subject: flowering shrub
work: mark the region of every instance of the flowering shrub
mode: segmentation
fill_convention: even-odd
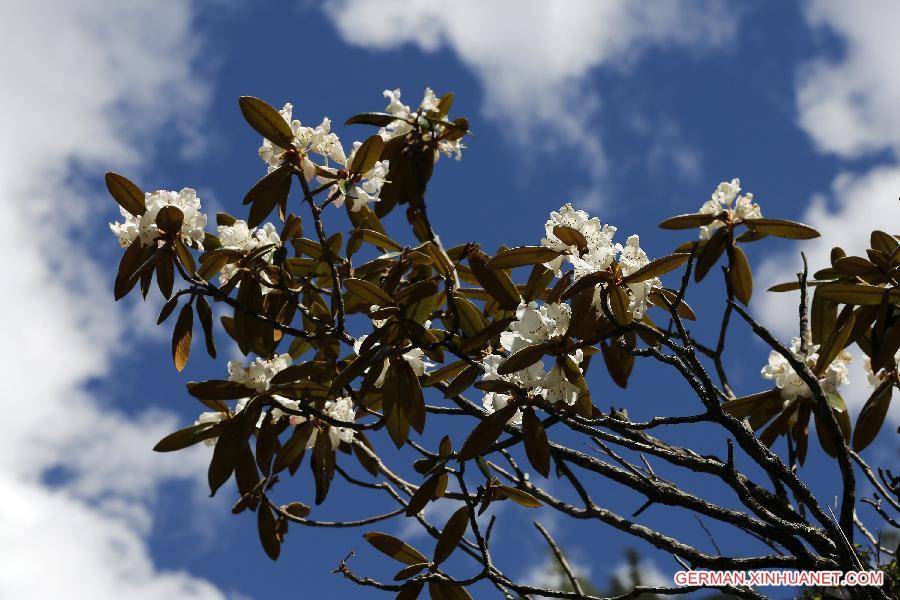
[[[541,589],[511,580],[492,559],[489,525],[477,519],[492,503],[509,500],[529,509],[544,505],[569,517],[601,521],[673,554],[684,565],[713,568],[858,569],[863,556],[852,543],[855,528],[883,550],[856,515],[858,469],[876,487],[877,510],[898,509],[896,477],[880,470],[880,480],[858,454],[880,431],[898,376],[900,349],[900,244],[895,236],[875,230],[866,258],[832,252],[832,266],[772,290],[801,290],[800,335],[785,347],[746,312],[754,290],[751,268],[742,246],[773,236],[806,240],[819,234],[804,224],[766,217],[737,179],[721,183],[697,212],[667,219],[660,227],[700,231],[669,255],[650,259],[636,234],[615,242],[617,228],[569,204],[551,213],[536,244],[487,252],[475,243],[445,249],[428,219],[425,195],[435,164],[442,155],[460,159],[469,127],[466,118],[450,118],[453,95],[436,96],[429,88],[417,109],[401,104],[399,90],[385,91],[386,111],[362,113],[346,122],[378,127],[376,134],[345,148],[326,118],[314,128],[295,120],[291,103],[279,111],[255,97],[240,98],[241,113],[263,138],[259,153],[268,170],[244,197],[245,220],[221,212],[211,233],[194,190],[145,192],[119,174],[107,174],[107,184],[125,219],[110,226],[125,250],[114,285],[117,300],[137,286],[146,298],[155,279],[165,302],[159,324],[179,309],[172,337],[173,362],[182,371],[192,351],[195,313],[209,354],[216,358],[216,330],[230,337],[247,359],[228,362],[228,378],[188,383],[186,391],[206,407],[194,424],[165,437],[154,449],[168,453],[202,442],[212,446],[208,478],[213,495],[233,476],[237,492],[233,513],[256,512],[263,549],[276,560],[290,525],[325,526],[305,503],[277,500],[283,478],[296,473],[308,453],[316,504],[326,501],[333,479],[385,493],[399,506],[393,511],[341,524],[366,526],[396,517],[415,518],[438,541],[431,557],[385,532],[366,533],[370,545],[405,565],[390,582],[362,579],[343,561],[337,570],[352,581],[414,598],[427,586],[432,598],[469,598],[468,588],[485,580],[502,593],[586,598],[569,571],[573,592]],[[647,496],[635,516],[654,503],[680,507],[743,531],[775,552],[742,556],[713,556],[603,508],[582,479],[603,477]],[[595,405],[586,377],[591,366],[602,362],[612,383],[626,389],[639,360],[674,370],[691,388],[693,400],[672,402],[674,414],[634,423],[623,410],[604,411]],[[724,367],[725,335],[736,314],[772,349],[756,394],[735,398]],[[839,515],[835,516],[808,491],[795,468],[805,462],[811,417],[823,450],[835,458],[841,475]],[[716,345],[704,345],[687,329],[698,316],[686,302],[692,283],[708,276],[719,263],[724,274],[725,308]],[[656,475],[646,457],[719,480],[735,493],[740,509],[707,501]],[[728,440],[727,457],[700,454],[652,435],[655,429],[694,423],[714,424]],[[841,397],[852,345],[864,354],[874,392],[851,430],[851,417]],[[388,234],[380,218],[403,204],[417,244],[400,243]],[[423,509],[435,501],[459,506],[446,523],[432,524]],[[737,470],[734,454],[739,451],[769,478],[770,487]],[[571,498],[556,498],[530,471],[563,479]],[[452,418],[467,424],[466,436],[434,435],[435,423]],[[346,234],[325,229],[331,212],[344,209],[353,227]],[[555,440],[559,430],[586,437],[596,453]],[[476,564],[474,571],[454,562],[443,564],[456,550]],[[787,458],[770,449],[780,436],[787,440]],[[227,311],[216,327],[209,299]],[[729,594],[758,597],[757,591],[728,587]],[[538,527],[558,556],[563,556],[548,533]],[[175,292],[175,273],[186,286]],[[693,402],[701,411],[683,413]],[[806,296],[815,289],[808,314]]]

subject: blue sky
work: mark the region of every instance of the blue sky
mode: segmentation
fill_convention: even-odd
[[[486,247],[537,243],[549,212],[569,201],[618,226],[621,238],[637,232],[651,257],[663,254],[686,238],[654,227],[667,216],[696,210],[719,181],[739,177],[769,216],[804,220],[823,231],[827,242],[759,244],[750,251],[758,286],[794,278],[801,248],[819,266],[835,243],[859,253],[872,227],[900,231],[900,188],[899,43],[888,28],[900,15],[895,3],[779,2],[519,2],[418,3],[353,0],[324,3],[205,1],[111,4],[92,0],[79,3],[37,2],[0,8],[0,73],[7,85],[0,156],[4,244],[17,255],[10,265],[0,321],[13,343],[3,350],[0,487],[8,501],[0,525],[16,555],[0,560],[0,597],[201,598],[375,597],[328,573],[351,548],[360,552],[352,565],[360,572],[384,574],[386,563],[371,555],[357,531],[291,530],[280,562],[273,566],[257,545],[254,518],[230,516],[228,494],[205,498],[206,447],[172,457],[149,452],[163,434],[192,421],[201,408],[184,393],[184,381],[220,377],[225,368],[195,354],[185,374],[177,375],[168,360],[168,328],[154,328],[159,302],[114,304],[110,290],[119,251],[105,224],[118,216],[102,187],[102,173],[113,168],[128,173],[146,189],[195,187],[206,209],[238,212],[243,194],[264,171],[256,153],[260,139],[241,119],[236,97],[249,93],[277,105],[293,101],[295,118],[317,124],[326,114],[337,124],[356,112],[383,109],[382,89],[400,87],[407,102],[417,103],[425,86],[456,93],[454,114],[469,116],[473,132],[461,162],[441,159],[429,189],[429,211],[447,245],[476,240]],[[603,585],[623,560],[625,547],[637,547],[662,578],[670,578],[676,563],[599,525],[586,529],[506,507],[497,534],[497,556],[514,575],[537,577],[545,558],[529,519],[546,519],[577,563]],[[634,418],[691,408],[689,392],[639,367],[628,397],[596,377],[595,403],[627,407]],[[759,391],[766,349],[735,332],[731,365],[738,394]],[[794,333],[795,304],[757,294],[752,310],[786,339]],[[708,541],[695,521],[650,510],[645,522],[702,546]],[[321,516],[361,516],[379,503],[337,487]],[[815,447],[803,472],[823,499],[833,496],[834,466]],[[888,427],[866,454],[876,462],[896,461],[897,439]],[[630,515],[641,499],[603,483],[610,507]],[[847,396],[854,417],[867,393],[859,358]],[[720,289],[704,284],[691,299],[695,308],[720,310]],[[747,542],[720,531],[719,543],[739,553]],[[338,126],[345,142],[370,133]],[[720,452],[722,440],[711,437],[710,450]],[[412,539],[430,551],[430,540]]]

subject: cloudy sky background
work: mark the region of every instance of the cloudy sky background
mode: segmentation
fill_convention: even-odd
[[[154,327],[156,303],[112,303],[111,286],[119,251],[105,224],[118,215],[102,189],[102,172],[124,170],[146,189],[196,187],[207,210],[237,210],[243,193],[261,173],[257,136],[242,123],[235,98],[251,93],[277,104],[292,100],[298,118],[317,123],[327,113],[336,124],[355,112],[382,109],[381,89],[401,87],[408,103],[416,102],[425,86],[456,93],[455,114],[469,115],[475,134],[461,163],[441,161],[431,188],[431,213],[445,242],[536,243],[548,212],[568,201],[595,212],[626,235],[637,231],[652,257],[670,250],[682,238],[653,229],[665,216],[697,209],[718,181],[739,176],[768,215],[805,221],[822,231],[824,242],[761,244],[751,250],[758,288],[794,278],[802,248],[813,266],[824,264],[832,244],[860,253],[874,224],[890,232],[900,231],[900,81],[900,41],[889,28],[900,19],[896,2],[804,2],[801,10],[783,3],[681,2],[518,2],[514,12],[508,3],[460,0],[452,4],[363,0],[244,4],[228,0],[115,3],[86,0],[6,4],[0,10],[0,76],[5,83],[0,118],[0,219],[6,255],[0,324],[8,339],[1,352],[0,529],[6,550],[0,562],[0,596],[20,598],[284,598],[336,588],[349,597],[368,597],[327,574],[350,549],[365,550],[356,532],[291,531],[281,562],[273,567],[258,548],[253,519],[230,517],[230,497],[205,498],[206,447],[168,456],[149,452],[163,434],[192,421],[198,409],[182,390],[185,380],[220,377],[219,365],[195,357],[183,378],[168,364],[166,333]],[[598,526],[588,537],[554,523],[565,546],[602,584],[618,570],[628,541]],[[733,360],[739,393],[758,391],[765,348],[752,344]],[[786,338],[793,334],[794,305],[759,293],[753,311]],[[509,556],[508,569],[523,576],[539,572],[544,557],[537,548]],[[833,464],[814,455],[806,468],[817,489],[828,495]],[[875,461],[896,458],[896,438],[888,429],[868,453]],[[659,405],[660,388],[648,381],[635,387],[648,404],[628,407],[639,416]],[[334,515],[361,516],[366,504],[354,498],[337,499]],[[499,553],[518,547],[512,526],[498,530]],[[670,559],[646,553],[666,577],[676,568]],[[858,411],[866,385],[853,385],[846,395]],[[355,566],[383,572],[383,563],[362,557]],[[605,384],[603,406],[622,397]],[[695,298],[693,305],[718,307],[719,298]],[[694,526],[685,536],[703,544],[704,534]],[[602,550],[591,542],[605,535]],[[865,384],[859,368],[853,383]]]

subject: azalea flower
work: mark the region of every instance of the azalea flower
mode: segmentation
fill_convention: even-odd
[[[326,402],[322,411],[326,415],[338,421],[350,423],[355,421],[356,410],[351,399],[347,397],[340,397]],[[341,442],[352,443],[355,435],[355,430],[351,428],[334,426],[322,421],[318,421],[327,433],[332,450],[336,449]],[[313,448],[320,432],[320,428],[315,428],[307,442],[306,449]],[[302,416],[292,415],[288,418],[292,425],[299,425],[309,420]]]
[[[427,87],[422,100],[417,111],[411,111],[410,107],[400,101],[401,89],[384,90],[383,95],[390,101],[384,111],[398,118],[395,121],[380,129],[379,133],[385,141],[395,138],[404,136],[413,130],[413,123],[422,115],[438,109],[440,100],[431,88]],[[438,143],[438,149],[441,154],[461,160],[462,151],[465,147],[460,140],[452,140],[440,139]],[[433,128],[434,133],[439,139],[447,127],[440,123],[431,122],[422,129],[428,130]],[[430,130],[422,134],[425,140],[431,139]]]
[[[632,235],[627,239],[626,243],[619,256],[618,263],[623,275],[627,277],[647,265],[650,261],[645,252],[639,245],[640,241],[638,235]],[[635,319],[641,319],[649,304],[649,295],[652,290],[661,286],[658,276],[644,281],[626,284],[630,291],[629,309]],[[599,304],[599,297],[594,301]]]
[[[761,375],[766,379],[774,381],[785,404],[799,398],[812,398],[812,391],[781,354],[774,350],[769,355],[768,362],[761,371]],[[819,381],[825,393],[837,393],[838,386],[849,383],[849,364],[852,360],[851,354],[844,349],[834,360],[820,377]],[[791,350],[795,357],[804,362],[812,369],[818,360],[819,345],[808,343],[805,355],[801,352],[800,337],[794,337],[791,342]]]
[[[878,373],[873,372],[871,362],[871,358],[867,356],[864,359],[864,368],[867,374],[867,378],[870,385],[877,387],[890,379],[891,379],[891,371],[896,372],[900,367],[900,350],[893,356],[893,363],[878,371]]]
[[[270,386],[271,379],[278,373],[292,364],[292,357],[287,352],[269,359],[257,358],[245,367],[241,360],[233,360],[228,362],[229,380],[239,383],[260,393],[266,392]]]
[[[293,104],[287,102],[279,112],[290,126],[294,135],[293,145],[301,156],[300,162],[302,171],[307,181],[312,181],[316,173],[316,164],[309,157],[310,152],[320,155],[326,162],[330,159],[343,164],[346,159],[338,137],[330,131],[330,119],[324,118],[321,124],[313,128],[304,125],[298,120],[292,118]],[[285,149],[264,138],[258,154],[268,166],[269,173],[281,166]]]
[[[336,164],[342,165],[340,169],[324,167],[318,169],[318,180],[324,185],[329,185],[327,193],[329,198],[334,197],[333,202],[336,207],[341,207],[346,200],[349,204],[350,210],[356,212],[366,205],[378,201],[378,197],[384,184],[389,170],[389,164],[387,160],[376,161],[372,168],[365,173],[357,174],[348,172],[358,150],[363,144],[358,141],[353,144],[353,149],[349,157],[341,160],[335,159]]]
[[[713,193],[710,199],[703,204],[698,212],[704,214],[719,215],[724,212],[730,213],[732,220],[754,219],[763,218],[759,205],[753,202],[753,194],[749,193],[739,196],[741,189],[740,181],[737,177],[728,182],[721,182]],[[725,225],[724,221],[718,219],[713,221],[708,225],[700,227],[699,237],[703,240],[707,240],[716,229]],[[735,203],[733,208],[731,203]]]
[[[244,220],[236,220],[232,225],[226,226],[219,225],[217,229],[222,248],[247,252],[254,250],[258,247],[268,245],[274,245],[271,250],[262,255],[262,259],[272,263],[275,249],[283,244],[273,224],[269,222],[265,223],[261,228],[250,229]],[[232,263],[228,263],[221,269],[219,276],[221,285],[225,285],[230,278],[237,272],[238,267]],[[265,294],[271,291],[270,287],[264,285],[261,292]]]
[[[621,250],[621,246],[611,241],[618,228],[607,224],[601,225],[599,218],[589,216],[587,212],[574,209],[571,203],[567,203],[557,212],[551,212],[550,217],[545,224],[545,236],[541,241],[541,245],[557,251],[566,253],[545,264],[546,267],[554,271],[558,277],[562,275],[562,263],[567,259],[573,266],[575,280],[586,274],[607,269],[613,262],[617,253]],[[567,244],[559,239],[554,232],[555,228],[560,226],[574,229],[582,235],[587,243],[587,248],[583,250]]]
[[[516,312],[516,319],[500,336],[503,347],[511,354],[529,346],[550,341],[563,335],[568,327],[571,316],[571,309],[566,303],[540,304],[533,302],[520,304]],[[501,380],[516,385],[532,396],[542,396],[550,403],[562,402],[571,406],[577,400],[578,388],[569,382],[561,368],[556,364],[547,372],[542,361],[538,361],[526,368],[513,373],[501,375],[498,371],[507,358],[492,353],[481,360],[485,370],[482,381]],[[501,409],[511,401],[512,395],[488,391],[481,402],[489,414]],[[583,358],[582,350],[577,350],[569,356],[579,365]],[[521,411],[517,411],[510,419],[510,423],[521,423]]]
[[[140,239],[142,245],[147,246],[155,242],[159,236],[159,230],[155,222],[157,216],[161,209],[168,206],[173,206],[181,210],[184,216],[181,229],[179,233],[181,240],[187,245],[202,249],[202,243],[205,236],[205,227],[207,223],[207,216],[200,211],[201,206],[195,190],[190,188],[185,188],[178,192],[161,190],[145,194],[145,214],[138,216],[132,215],[120,206],[120,212],[125,221],[108,224],[110,229],[117,237],[121,247],[126,248],[136,239]]]

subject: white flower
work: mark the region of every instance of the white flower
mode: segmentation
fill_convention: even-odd
[[[553,404],[561,402],[570,406],[576,403],[580,389],[569,381],[561,367],[555,363],[541,383],[540,389],[541,393],[547,401]],[[582,358],[582,352],[579,348],[572,357],[576,364],[580,365]]]
[[[329,198],[335,196],[333,202],[336,207],[341,207],[345,201],[349,201],[350,210],[356,212],[369,203],[377,202],[381,189],[386,182],[386,178],[389,170],[389,164],[388,160],[376,161],[373,167],[365,173],[357,174],[348,173],[348,169],[363,142],[356,141],[350,156],[342,160],[334,159],[343,169],[325,168],[319,169],[318,180],[324,184],[331,184],[326,193]]]
[[[110,223],[110,229],[118,237],[119,245],[126,249],[135,239],[140,238],[142,245],[147,246],[153,243],[159,236],[159,231],[155,221],[160,210],[167,206],[173,206],[182,211],[184,217],[180,233],[181,240],[187,245],[202,249],[202,244],[205,234],[204,229],[207,223],[207,216],[200,211],[201,206],[195,190],[187,187],[178,192],[161,190],[145,194],[146,212],[140,216],[131,215],[123,208],[119,208],[125,222]]]
[[[575,281],[591,273],[607,270],[616,260],[623,275],[627,276],[639,270],[650,262],[645,252],[640,248],[638,235],[633,235],[628,238],[625,246],[612,242],[617,229],[613,225],[601,225],[599,218],[589,216],[587,212],[575,209],[568,203],[557,212],[552,212],[545,226],[545,236],[541,241],[542,246],[565,253],[544,265],[555,271],[557,276],[562,276],[562,265],[565,260],[573,265]],[[641,319],[648,306],[648,298],[652,289],[662,284],[657,277],[645,281],[626,284],[630,294],[630,310],[636,319]],[[586,243],[585,249],[568,245],[557,237],[553,230],[558,227],[566,227],[579,231]],[[601,296],[600,288],[595,288],[594,303],[599,308]]]
[[[398,137],[404,136],[413,130],[413,124],[421,115],[438,109],[440,100],[431,88],[426,88],[423,98],[417,111],[412,111],[408,105],[403,104],[400,100],[401,93],[400,89],[390,90],[384,90],[383,95],[390,101],[384,111],[398,118],[378,131],[385,141]],[[438,140],[438,152],[460,161],[462,152],[465,147],[460,140]],[[433,122],[427,127],[433,127],[435,136],[439,139],[446,129],[445,125]],[[431,139],[431,133],[427,132],[423,134],[423,139]],[[436,154],[435,161],[440,157]]]
[[[512,354],[528,346],[548,341],[563,334],[568,326],[571,315],[571,309],[568,305],[563,303],[545,304],[539,305],[536,301],[528,304],[522,303],[516,309],[516,321],[512,322],[505,332],[501,333],[501,343]]]
[[[510,395],[492,392],[487,392],[484,396],[482,402],[484,408],[487,414],[492,414],[508,405],[512,398]],[[522,421],[522,414],[521,409],[517,409],[507,422],[511,424],[519,425]]]
[[[408,363],[417,377],[423,376],[427,373],[427,369],[436,365],[424,359],[424,353],[422,349],[418,348],[413,348],[402,355],[403,359]],[[389,367],[389,359],[385,358],[383,361],[380,373],[374,384],[378,388],[382,387]],[[361,351],[363,342],[369,336],[361,335],[354,344],[354,350],[358,355]],[[430,324],[426,323],[426,329]]]
[[[300,152],[302,170],[307,180],[311,181],[316,173],[316,165],[309,157],[310,152],[315,153],[323,157],[327,165],[328,158],[342,163],[346,160],[338,136],[330,132],[330,119],[324,118],[321,124],[314,128],[302,125],[300,121],[292,118],[292,103],[286,103],[279,113],[290,126],[294,135],[293,142],[294,147]],[[258,154],[268,166],[268,171],[272,172],[282,164],[282,156],[285,150],[269,140],[264,138]]]
[[[326,415],[335,420],[348,423],[354,422],[356,413],[352,400],[348,397],[340,397],[326,402],[322,411]],[[355,435],[355,430],[348,427],[333,426],[323,421],[319,421],[320,425],[326,429],[332,449],[336,449],[341,442],[352,443]],[[319,428],[315,428],[306,444],[307,449],[314,447],[319,433]],[[307,417],[297,416],[290,416],[290,423],[297,426],[307,421]]]
[[[228,362],[229,380],[242,384],[258,392],[266,392],[269,388],[271,379],[278,373],[292,364],[292,357],[287,352],[269,359],[257,358],[245,367],[241,361],[233,360]]]
[[[780,389],[780,394],[785,403],[792,401],[798,398],[811,398],[812,392],[781,354],[773,350],[769,354],[768,364],[763,367],[761,374],[765,379],[774,380],[776,387]],[[839,386],[849,383],[848,366],[852,359],[848,351],[841,351],[819,379],[824,393],[836,393]],[[808,343],[805,357],[801,352],[799,336],[791,340],[791,350],[795,357],[803,361],[812,369],[818,360],[818,345]]]
[[[550,341],[563,335],[568,327],[571,316],[571,309],[567,304],[559,303],[540,305],[534,302],[529,304],[520,304],[516,312],[517,319],[501,335],[501,342],[505,349],[511,354],[529,346]],[[481,359],[485,370],[482,379],[486,381],[495,380],[507,381],[523,389],[527,394],[535,396],[541,395],[550,403],[562,402],[571,405],[577,400],[578,389],[568,381],[561,369],[555,365],[547,372],[542,361],[538,361],[526,368],[513,373],[502,375],[497,371],[506,360],[503,356],[492,354]],[[511,396],[505,394],[492,392],[485,395],[482,403],[489,412],[500,409],[511,400]],[[581,350],[577,350],[569,356],[579,365],[583,358]],[[509,422],[517,422],[521,420],[521,413],[517,412]]]
[[[621,251],[618,261],[622,274],[626,277],[646,266],[650,261],[645,252],[639,247],[640,241],[638,235],[632,235],[627,239],[625,247]],[[650,293],[653,289],[662,286],[658,276],[644,281],[626,284],[631,293],[629,309],[635,319],[641,319],[648,306]],[[600,302],[597,297],[595,303]]]
[[[753,194],[749,193],[739,196],[741,189],[740,180],[736,178],[728,182],[721,182],[713,193],[710,199],[703,204],[698,212],[702,214],[718,215],[724,212],[728,212],[731,219],[752,219],[763,218],[759,205],[753,202]],[[718,219],[705,226],[700,227],[699,238],[706,241],[716,229],[724,226],[724,222]]]
[[[608,268],[621,248],[618,244],[614,244],[612,240],[617,228],[607,224],[602,226],[599,218],[589,216],[587,212],[575,209],[568,203],[557,212],[552,212],[545,226],[545,236],[541,241],[541,245],[557,251],[567,253],[545,264],[546,267],[556,272],[557,277],[562,275],[561,267],[564,260],[568,260],[575,268],[574,276],[576,280],[583,275]],[[582,253],[576,246],[569,246],[558,238],[554,233],[554,229],[560,226],[576,229],[584,238],[587,243],[587,249]]]
[[[864,368],[866,372],[868,381],[871,386],[876,387],[880,386],[880,385],[891,378],[891,372],[900,369],[900,350],[893,356],[893,364],[887,365],[877,373],[873,372],[870,357],[866,356],[864,359]]]
[[[228,226],[219,225],[217,229],[222,248],[246,252],[250,252],[258,247],[273,244],[274,246],[271,251],[265,253],[262,258],[271,264],[275,248],[280,247],[282,242],[273,224],[268,222],[260,228],[250,229],[244,220],[236,220],[232,225]],[[220,272],[220,285],[224,285],[237,272],[237,265],[230,263],[224,266]],[[262,285],[262,293],[265,294],[272,290],[269,286]]]
[[[194,423],[194,425],[207,424],[215,424],[221,422],[227,415],[227,413],[216,411],[208,411],[200,414],[198,418]],[[204,440],[204,444],[210,447],[215,445],[217,437]]]

